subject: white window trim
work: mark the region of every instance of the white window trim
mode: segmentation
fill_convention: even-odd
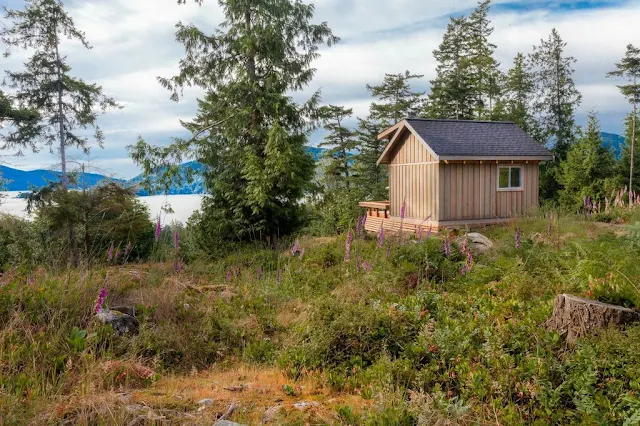
[[[502,192],[524,191],[524,173],[522,165],[498,165],[497,184],[497,191]],[[500,169],[513,169],[515,168],[520,169],[520,187],[516,187],[500,188]],[[509,171],[509,185],[511,182],[511,171]]]

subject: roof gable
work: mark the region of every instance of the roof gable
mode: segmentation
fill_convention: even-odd
[[[397,125],[395,130],[384,132],[380,135],[394,135],[377,162],[387,164],[390,160],[391,148],[396,144],[401,134],[406,131],[411,131],[422,141],[435,158],[439,160],[450,160],[463,159],[469,157],[479,157],[487,159],[500,158],[517,158],[541,160],[550,160],[554,157],[549,151],[524,132],[521,128],[514,123],[506,122],[419,119],[418,119],[406,119]]]

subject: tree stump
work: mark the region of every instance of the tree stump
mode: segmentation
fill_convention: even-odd
[[[553,313],[546,324],[548,329],[556,331],[565,336],[568,342],[573,342],[577,339],[588,334],[592,334],[598,330],[609,327],[611,325],[622,325],[631,323],[636,321],[640,321],[640,312],[635,310],[618,306],[581,298],[566,294],[562,294],[557,296],[555,300]]]

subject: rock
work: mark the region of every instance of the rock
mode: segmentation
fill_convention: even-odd
[[[301,401],[293,404],[293,406],[297,409],[302,411],[307,409],[307,408],[320,406],[319,405],[319,403],[314,401],[310,402],[306,401]]]
[[[118,334],[122,335],[137,334],[139,327],[139,321],[134,317],[118,311],[106,309],[103,309],[96,314],[96,318],[101,322],[105,324],[109,324]]]
[[[493,247],[493,243],[485,236],[479,233],[473,232],[459,237],[456,239],[456,243],[458,246],[462,246],[466,237],[468,246],[473,252],[478,253],[483,253],[489,250]]]
[[[263,423],[266,423],[272,421],[273,419],[280,411],[283,408],[282,405],[277,405],[271,407],[267,409],[263,417]]]
[[[115,307],[113,307],[109,308],[113,311],[116,311],[134,317],[136,316],[135,311],[135,307],[119,306]]]
[[[548,330],[556,331],[565,336],[568,342],[572,342],[581,337],[590,334],[594,334],[600,329],[606,328],[613,324],[619,326],[635,322],[640,320],[640,312],[619,306],[581,298],[566,294],[561,294],[556,297],[552,315],[546,323]]]
[[[247,426],[242,424],[222,419],[224,420],[220,420],[215,423],[215,426]]]
[[[199,405],[202,406],[210,406],[213,404],[213,400],[209,398],[205,399],[203,399],[198,402]]]

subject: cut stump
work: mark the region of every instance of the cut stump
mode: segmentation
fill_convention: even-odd
[[[548,329],[556,331],[565,336],[568,342],[573,342],[577,339],[589,334],[593,334],[598,330],[614,325],[620,326],[638,321],[640,321],[640,312],[635,310],[619,306],[586,299],[566,294],[562,294],[557,296],[555,300],[553,313],[546,324]]]

